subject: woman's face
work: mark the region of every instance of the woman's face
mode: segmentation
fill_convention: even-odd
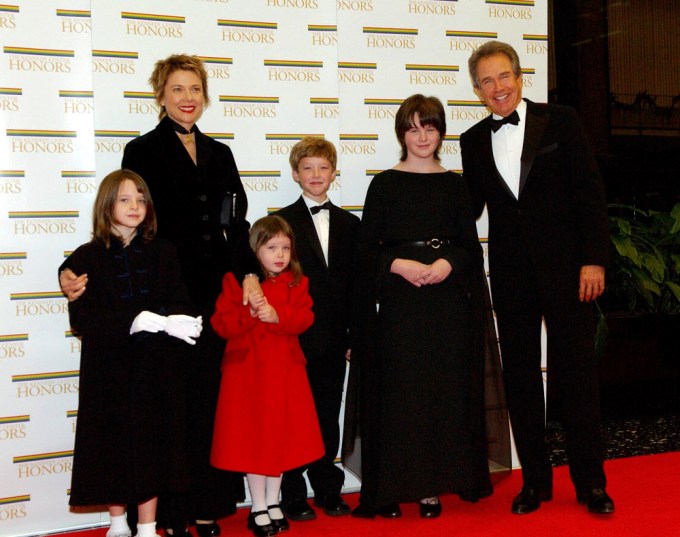
[[[193,71],[180,70],[176,70],[168,77],[160,103],[165,109],[169,117],[184,128],[190,130],[200,117],[204,108],[203,87],[200,78]]]

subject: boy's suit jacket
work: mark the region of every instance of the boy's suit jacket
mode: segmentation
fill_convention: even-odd
[[[292,227],[295,234],[295,246],[304,273],[309,279],[309,291],[314,303],[315,322],[310,329],[299,337],[308,360],[314,360],[314,357],[337,352],[343,355],[349,344],[347,332],[350,320],[352,284],[352,274],[354,262],[354,245],[360,221],[358,217],[332,204],[329,210],[329,224],[328,265],[325,260],[311,214],[304,200],[301,196],[296,202],[280,210],[276,214],[284,218]]]

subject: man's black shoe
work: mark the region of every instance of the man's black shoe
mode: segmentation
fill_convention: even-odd
[[[306,499],[297,499],[282,503],[281,507],[286,517],[294,521],[306,521],[316,519],[316,514],[312,507],[309,504]]]
[[[347,505],[339,494],[326,495],[322,500],[315,498],[314,501],[314,505],[321,508],[326,515],[331,516],[342,516],[349,515],[351,511],[348,505]]]
[[[541,502],[552,500],[552,491],[550,490],[533,488],[523,488],[517,496],[513,499],[512,506],[512,513],[517,514],[527,514],[537,510],[540,506]]]
[[[589,512],[596,514],[610,514],[615,512],[614,502],[604,489],[600,488],[595,488],[578,492],[577,499],[580,504],[585,504]]]
[[[377,514],[385,518],[398,518],[402,516],[402,512],[398,503],[391,503],[378,508]]]

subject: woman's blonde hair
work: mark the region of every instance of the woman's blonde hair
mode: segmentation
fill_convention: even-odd
[[[156,101],[160,108],[159,115],[159,119],[163,119],[167,114],[165,107],[161,105],[166,84],[168,79],[173,72],[180,70],[188,71],[197,75],[201,81],[204,105],[206,108],[210,103],[210,98],[208,94],[208,77],[202,60],[197,57],[184,54],[175,54],[156,62],[155,67],[149,79],[149,83],[153,89]]]

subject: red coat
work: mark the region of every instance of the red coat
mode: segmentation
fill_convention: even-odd
[[[308,280],[304,276],[298,285],[290,286],[292,277],[289,271],[277,277],[267,279],[262,285],[264,294],[279,316],[279,323],[264,323],[250,316],[249,306],[242,306],[242,290],[232,274],[227,272],[223,280],[223,290],[218,298],[211,322],[216,333],[228,340],[222,366],[222,377],[216,415],[211,457],[212,466],[227,470],[273,476],[314,461],[323,456],[324,449],[315,408],[306,372],[306,361],[297,337],[313,324],[312,300],[308,292]]]

